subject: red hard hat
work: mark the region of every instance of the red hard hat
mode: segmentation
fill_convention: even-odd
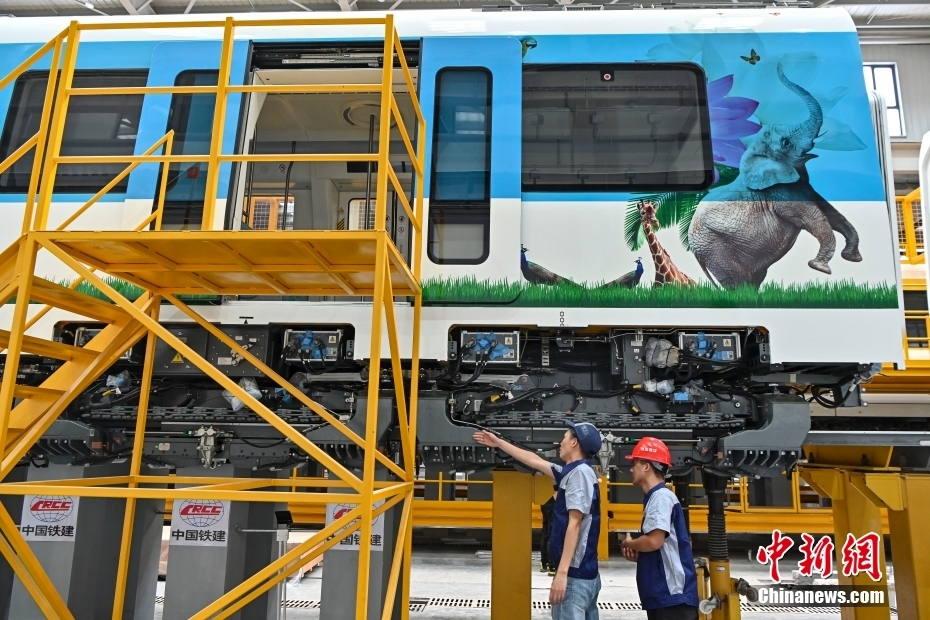
[[[656,438],[650,437],[643,437],[636,444],[631,454],[624,457],[628,460],[641,459],[656,462],[670,467],[672,463],[669,449],[664,442]]]

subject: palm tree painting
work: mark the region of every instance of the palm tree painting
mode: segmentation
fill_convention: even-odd
[[[746,149],[742,139],[755,135],[761,128],[761,124],[749,120],[760,103],[752,99],[728,96],[733,86],[735,76],[729,75],[708,83],[708,97],[714,165],[714,187],[725,185],[733,181],[738,175],[738,169],[741,158]],[[625,218],[624,237],[627,246],[634,251],[641,248],[646,240],[640,222],[639,204],[644,200],[656,204],[656,218],[659,229],[677,227],[682,247],[689,249],[688,232],[695,209],[708,191],[666,193],[635,197],[628,200]]]

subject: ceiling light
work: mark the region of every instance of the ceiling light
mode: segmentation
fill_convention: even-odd
[[[373,114],[375,118],[375,128],[379,126],[381,108],[378,102],[364,102],[355,102],[344,108],[343,112],[343,116],[347,123],[353,126],[367,129],[370,125],[370,118]],[[391,128],[396,127],[396,122],[392,116]]]

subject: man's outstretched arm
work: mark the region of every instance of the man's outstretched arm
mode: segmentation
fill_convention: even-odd
[[[554,479],[554,475],[550,462],[544,459],[534,452],[520,448],[487,431],[479,431],[473,434],[474,440],[478,443],[486,446],[499,449],[526,466],[550,477]]]

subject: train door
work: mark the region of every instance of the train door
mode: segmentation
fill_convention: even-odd
[[[522,45],[515,37],[449,37],[424,39],[421,71],[420,99],[428,125],[427,153],[428,171],[425,192],[427,199],[426,236],[423,278],[427,285],[432,282],[442,285],[437,290],[450,290],[474,280],[499,283],[506,297],[506,283],[520,282],[520,129]]]
[[[304,162],[283,160],[279,162],[262,162],[240,166],[236,176],[235,204],[231,212],[231,228],[266,230],[288,229],[305,230],[325,230],[374,227],[373,219],[364,215],[370,210],[373,214],[376,165],[363,162]],[[343,91],[335,93],[253,93],[249,98],[240,122],[240,149],[250,153],[361,153],[378,152],[380,93]],[[328,84],[381,84],[384,44],[253,44],[250,79],[252,84],[277,85]],[[406,193],[411,191],[412,165],[396,124],[392,128],[391,161]],[[400,113],[408,130],[416,127],[412,103],[399,63],[395,59],[394,90]],[[389,194],[389,230],[395,231],[395,242],[405,255],[408,227],[397,212],[397,197]],[[417,42],[404,42],[406,59],[416,82],[419,53]]]

